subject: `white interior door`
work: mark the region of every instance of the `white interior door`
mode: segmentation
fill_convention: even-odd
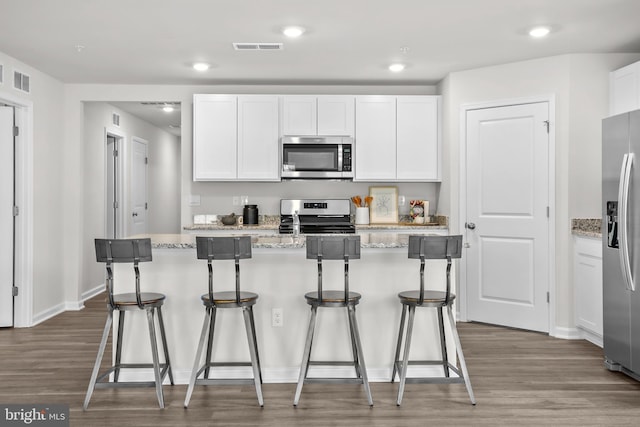
[[[148,210],[147,199],[147,142],[140,139],[132,138],[132,169],[130,186],[131,202],[131,220],[130,235],[147,234],[147,214]]]
[[[549,331],[548,297],[549,283],[548,187],[549,137],[548,129],[549,107],[547,102],[473,110],[467,111],[466,124],[466,236],[469,246],[465,254],[466,268],[467,318],[471,320],[545,332]]]
[[[0,236],[3,236],[0,240],[0,327],[13,327],[13,313],[14,305],[13,288],[14,266],[14,218],[13,214],[14,198],[14,141],[13,130],[14,124],[13,107],[1,106],[0,111],[0,149],[3,154],[0,157]]]

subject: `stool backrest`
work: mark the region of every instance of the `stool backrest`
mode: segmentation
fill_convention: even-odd
[[[446,275],[446,291],[444,304],[448,305],[451,299],[451,286],[450,275],[452,259],[461,258],[462,252],[462,235],[439,236],[409,235],[408,258],[415,259],[420,259],[420,291],[418,305],[422,304],[424,300],[424,272],[426,259],[438,259],[447,260]]]
[[[348,299],[349,293],[349,259],[360,259],[361,245],[359,236],[348,235],[350,236],[306,236],[307,259],[316,259],[318,267],[318,298],[322,303],[322,287],[323,283],[322,266],[323,260],[344,260],[344,285],[345,303]]]
[[[107,277],[106,284],[108,296],[108,300],[111,308],[115,308],[113,289],[113,281],[114,283],[112,263],[132,263],[134,268],[135,278],[136,298],[137,304],[142,310],[143,306],[140,294],[140,275],[138,265],[141,262],[148,262],[152,261],[152,256],[151,241],[148,237],[143,239],[95,239],[95,249],[97,262],[102,262],[106,263]]]
[[[236,303],[240,304],[240,273],[239,260],[252,258],[251,236],[208,237],[196,236],[197,256],[198,259],[207,259],[209,275],[209,286],[208,288],[210,301],[214,301],[213,292],[213,261],[222,260],[235,260],[235,283]]]

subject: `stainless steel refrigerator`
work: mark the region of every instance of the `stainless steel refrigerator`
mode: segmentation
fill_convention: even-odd
[[[610,370],[623,372],[630,376],[640,380],[640,110],[603,119],[602,163],[603,237],[603,322],[605,365]]]

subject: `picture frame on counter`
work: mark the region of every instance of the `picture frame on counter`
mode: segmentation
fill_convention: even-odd
[[[369,188],[369,196],[373,197],[370,208],[370,222],[374,224],[394,224],[398,223],[398,190],[396,186],[373,186]]]

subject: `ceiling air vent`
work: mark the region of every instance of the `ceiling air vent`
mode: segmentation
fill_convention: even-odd
[[[30,76],[25,74],[18,71],[14,71],[14,88],[23,92],[30,93]]]
[[[115,126],[119,127],[120,125],[120,115],[114,112],[113,114],[112,112],[112,124]]]
[[[256,50],[283,50],[283,43],[233,43],[234,49],[239,51]]]

